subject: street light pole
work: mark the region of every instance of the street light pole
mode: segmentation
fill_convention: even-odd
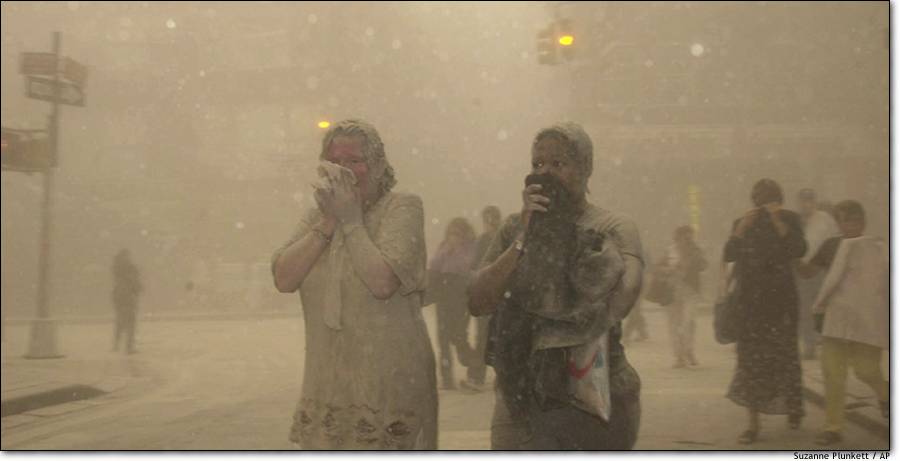
[[[56,323],[50,316],[49,303],[50,283],[52,214],[54,190],[54,176],[56,160],[58,156],[59,101],[61,92],[61,88],[59,84],[59,69],[61,41],[61,35],[58,31],[53,33],[53,53],[55,57],[56,69],[53,75],[54,85],[53,89],[54,95],[51,105],[51,113],[49,123],[49,132],[50,154],[54,164],[43,171],[43,198],[41,232],[41,241],[38,271],[37,315],[32,324],[29,349],[24,358],[35,359],[56,358],[63,357],[57,352],[56,331]]]

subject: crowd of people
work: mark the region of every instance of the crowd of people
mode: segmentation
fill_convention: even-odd
[[[672,294],[665,307],[675,368],[697,366],[694,338],[701,275],[710,265],[690,226],[678,227],[664,256],[651,265],[646,259],[636,225],[622,214],[589,202],[586,188],[594,165],[592,140],[579,125],[567,121],[538,131],[530,152],[531,173],[523,182],[521,211],[504,218],[493,205],[482,210],[483,232],[478,236],[468,219],[452,218],[431,261],[426,259],[423,202],[418,196],[392,191],[397,181],[376,128],[358,119],[333,124],[322,141],[314,206],[305,211],[293,235],[271,257],[275,286],[283,293],[300,292],[306,329],[306,371],[289,438],[305,449],[436,449],[438,388],[486,391],[486,366],[494,368],[496,379],[490,446],[499,450],[630,450],[635,444],[640,424],[640,376],[627,360],[623,343],[636,331],[639,340],[650,338],[639,305],[645,272],[668,283]],[[865,213],[859,203],[845,200],[834,207],[837,222],[817,209],[813,190],[800,191],[800,214],[783,208],[783,190],[774,180],[762,179],[751,190],[752,208],[735,221],[723,252],[722,265],[737,282],[744,323],[736,344],[736,370],[726,396],[747,409],[748,421],[738,441],[753,444],[760,432],[759,414],[785,414],[791,427],[799,427],[804,415],[801,380],[801,337],[804,357],[812,359],[820,342],[828,411],[827,425],[817,439],[823,445],[840,441],[845,383],[848,365],[873,388],[887,413],[887,385],[880,371],[880,354],[887,346],[888,285],[887,250],[881,240],[864,235]],[[436,311],[439,350],[436,362],[421,310],[432,303]],[[467,370],[465,379],[454,378],[454,357]],[[594,352],[587,362],[577,360],[586,349]],[[584,376],[601,385],[584,387]],[[474,326],[474,344],[468,327]]]
[[[884,418],[889,417],[888,385],[881,372],[881,351],[888,348],[889,268],[887,247],[880,239],[864,235],[865,213],[861,204],[852,200],[843,201],[834,206],[834,216],[817,209],[814,190],[804,189],[798,193],[800,213],[783,209],[784,198],[781,186],[771,179],[762,179],[754,185],[751,196],[754,207],[734,222],[732,234],[724,249],[724,262],[730,263],[740,291],[738,296],[743,326],[737,339],[737,368],[726,396],[748,410],[748,426],[738,439],[747,445],[756,441],[760,431],[759,414],[785,414],[790,428],[798,429],[804,415],[801,376],[801,343],[804,359],[811,360],[816,357],[817,344],[821,342],[821,364],[825,387],[826,424],[815,440],[822,445],[830,445],[840,441],[844,414],[845,384],[848,366],[852,366],[860,379],[873,389]]]

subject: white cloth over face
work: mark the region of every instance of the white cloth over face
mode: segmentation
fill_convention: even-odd
[[[341,330],[341,314],[343,302],[341,295],[341,278],[345,264],[347,264],[348,255],[344,247],[344,236],[342,232],[335,232],[329,246],[327,255],[331,269],[325,286],[325,304],[324,321],[327,326],[336,330]],[[339,182],[346,182],[353,185],[357,184],[357,179],[351,170],[328,161],[321,161],[318,170],[321,182],[313,187],[329,189]]]
[[[331,178],[331,181],[347,181],[352,185],[357,185],[357,179],[353,171],[332,162],[326,160],[322,160],[317,170],[320,178],[327,179]]]
[[[341,330],[341,314],[343,302],[341,294],[341,279],[348,255],[345,248],[344,236],[342,232],[335,232],[328,250],[328,255],[330,271],[326,282],[324,300],[324,310],[323,315],[324,323],[329,327],[336,330]]]
[[[842,240],[813,308],[813,312],[825,314],[823,336],[854,341],[886,349],[889,345],[889,265],[887,245],[879,238],[868,236]]]

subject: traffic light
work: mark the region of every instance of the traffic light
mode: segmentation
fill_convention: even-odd
[[[558,47],[555,28],[556,24],[552,22],[549,26],[539,31],[537,35],[537,51],[539,64],[546,65],[554,65],[558,63],[557,52]]]
[[[568,19],[560,19],[554,21],[547,27],[539,31],[537,35],[537,42],[538,62],[543,65],[555,65],[561,61],[570,61],[575,58],[577,46],[577,40],[572,21]]]
[[[576,54],[577,45],[575,33],[573,26],[572,21],[568,19],[561,19],[556,22],[556,43],[558,47],[560,56],[566,61],[570,61],[574,59]]]
[[[34,137],[31,132],[2,128],[2,142],[0,142],[0,167],[4,170],[27,172],[37,172],[46,170],[54,165],[50,156],[48,139],[44,137],[40,138]]]

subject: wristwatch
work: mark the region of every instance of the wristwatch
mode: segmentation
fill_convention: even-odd
[[[524,247],[524,243],[522,240],[518,239],[514,241],[514,247],[520,254],[520,255],[524,253],[525,252]]]

